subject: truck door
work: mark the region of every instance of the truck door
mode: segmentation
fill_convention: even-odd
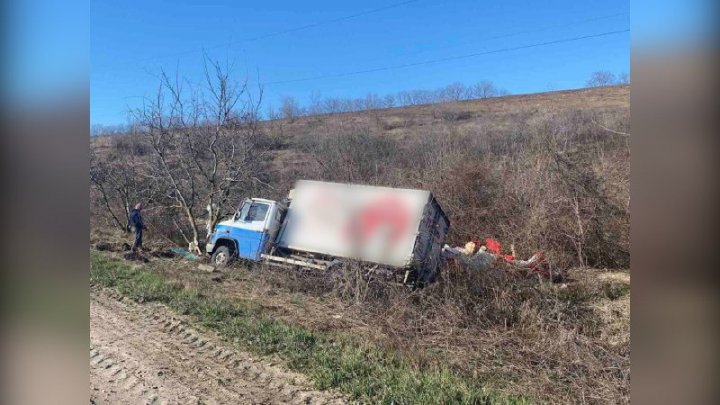
[[[258,261],[267,238],[265,228],[266,218],[270,210],[270,204],[250,200],[246,200],[243,205],[236,220],[242,224],[235,233],[234,237],[238,244],[238,256],[244,258]]]

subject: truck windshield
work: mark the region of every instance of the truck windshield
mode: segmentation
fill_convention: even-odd
[[[244,206],[241,212],[241,219],[244,221],[254,222],[255,221],[264,221],[268,211],[270,205],[263,203],[253,202],[251,203],[245,203],[250,205],[249,206],[246,211]]]

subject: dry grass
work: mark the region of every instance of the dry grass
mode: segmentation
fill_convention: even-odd
[[[509,394],[523,394],[540,401],[567,402],[621,403],[629,401],[629,285],[624,281],[611,281],[622,285],[620,296],[608,294],[607,280],[597,278],[588,270],[577,270],[570,273],[579,280],[567,284],[552,284],[534,279],[517,278],[500,270],[479,273],[460,268],[446,268],[439,282],[425,289],[413,291],[380,283],[369,283],[367,289],[352,290],[358,294],[349,294],[344,289],[319,294],[314,285],[302,295],[303,285],[295,283],[297,276],[286,278],[271,271],[255,273],[247,287],[252,286],[250,295],[259,302],[270,300],[282,316],[318,329],[351,332],[403,354],[419,368],[440,364],[452,366],[455,370],[483,381],[488,386]]]

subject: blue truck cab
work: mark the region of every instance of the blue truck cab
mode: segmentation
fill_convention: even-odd
[[[218,224],[206,246],[207,253],[211,255],[211,263],[217,266],[224,266],[236,258],[244,259],[257,262],[261,261],[261,255],[270,251],[274,245],[287,209],[283,204],[271,200],[256,198],[250,198],[243,201],[240,207],[232,217]]]

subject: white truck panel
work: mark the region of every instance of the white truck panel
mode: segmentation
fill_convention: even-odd
[[[425,258],[416,255],[435,253],[429,246],[420,248],[417,243],[435,243],[430,236],[420,239],[419,235],[430,232],[426,227],[435,227],[440,217],[445,221],[440,230],[442,240],[447,230],[447,220],[429,191],[402,189],[301,180],[296,183],[283,229],[278,241],[278,246],[292,250],[318,253],[331,256],[357,259],[401,268],[415,262],[422,262]]]

